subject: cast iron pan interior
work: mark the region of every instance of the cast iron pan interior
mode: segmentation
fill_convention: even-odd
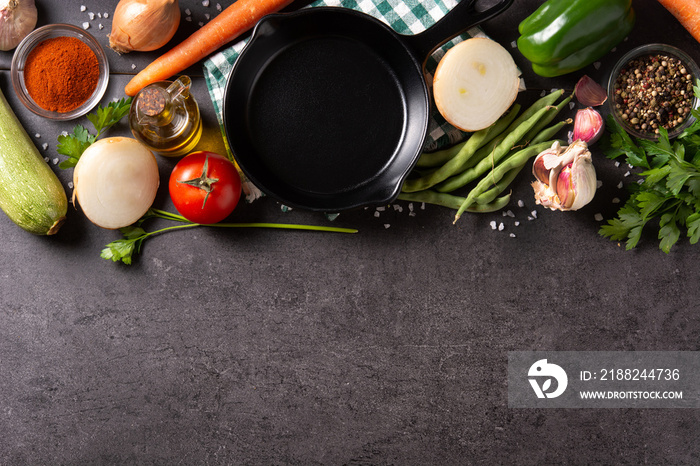
[[[314,7],[287,14],[269,15],[258,23],[248,44],[239,57],[228,79],[224,100],[224,125],[230,147],[242,170],[254,184],[286,205],[319,211],[334,212],[369,204],[388,203],[398,194],[403,181],[421,153],[429,119],[429,95],[424,81],[422,65],[405,41],[388,26],[370,16],[350,9],[333,7]]]

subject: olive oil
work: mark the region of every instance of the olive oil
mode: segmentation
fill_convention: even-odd
[[[191,80],[186,76],[182,76],[173,82],[167,81],[157,82],[143,88],[137,95],[131,105],[129,116],[129,123],[134,137],[153,151],[163,156],[174,157],[184,155],[192,151],[198,143],[202,133],[202,124],[198,104],[190,92]]]

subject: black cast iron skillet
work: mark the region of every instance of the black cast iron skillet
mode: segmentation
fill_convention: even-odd
[[[431,53],[451,38],[495,16],[507,8],[514,0],[502,0],[480,11],[476,0],[463,0],[437,23],[422,33],[411,36],[398,34],[384,23],[366,14],[340,7],[313,7],[291,13],[268,15],[257,24],[247,45],[238,58],[228,78],[223,107],[225,132],[236,161],[249,179],[264,192],[289,206],[319,211],[335,212],[365,205],[389,203],[398,195],[404,180],[420,155],[424,144],[430,115],[430,96],[424,77],[424,64]]]

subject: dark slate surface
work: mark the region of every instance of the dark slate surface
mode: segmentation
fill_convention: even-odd
[[[498,213],[465,217],[453,226],[449,210],[429,206],[423,209],[400,201],[375,215],[375,208],[344,213],[332,224],[359,228],[360,234],[348,235],[257,230],[191,230],[149,239],[140,258],[129,267],[99,259],[100,248],[119,236],[91,225],[78,209],[70,208],[68,222],[54,238],[35,237],[21,231],[4,216],[0,217],[0,416],[0,464],[602,464],[699,464],[697,409],[516,410],[507,408],[507,352],[517,350],[699,350],[698,293],[700,249],[682,240],[668,256],[659,251],[652,231],[633,252],[597,235],[596,212],[609,219],[618,208],[611,199],[625,196],[616,186],[627,171],[593,151],[602,186],[592,204],[576,213],[550,212],[534,205],[527,173],[515,182],[512,209],[516,219]],[[530,89],[519,98],[525,103],[553,87],[571,88],[584,72],[600,80],[624,51],[642,43],[663,42],[679,46],[700,61],[700,47],[656,1],[636,1],[639,17],[633,34],[596,67],[554,81],[534,77],[516,48],[512,50]],[[90,30],[105,44],[116,0],[38,1],[41,25],[60,21],[80,25],[89,11],[111,13],[100,32],[94,20]],[[39,146],[48,141],[47,157],[56,158],[56,136],[77,122],[58,124],[39,119],[21,108],[9,81],[10,52],[0,53],[0,87]],[[295,210],[285,213],[269,198],[239,208],[230,219],[330,224],[322,215]],[[540,2],[517,0],[507,13],[485,25],[486,32],[508,47],[517,37],[517,23]],[[143,68],[156,54],[118,55],[108,52],[114,73],[105,101],[121,96],[133,63]],[[208,129],[199,149],[223,150],[199,67],[193,68],[196,92]],[[179,4],[198,18],[216,7],[185,0]],[[164,180],[175,161],[160,159]],[[155,205],[173,209],[164,191]],[[183,38],[196,25],[184,22],[178,37]],[[52,164],[66,186],[72,176]],[[490,221],[504,222],[504,232],[490,230]],[[129,134],[123,125],[114,134]]]

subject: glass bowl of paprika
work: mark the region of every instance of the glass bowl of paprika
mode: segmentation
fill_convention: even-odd
[[[653,140],[658,139],[660,127],[666,128],[670,139],[680,134],[696,120],[690,112],[698,107],[699,99],[694,95],[693,86],[700,75],[700,70],[694,60],[683,51],[665,44],[647,44],[633,49],[624,55],[613,68],[608,81],[608,102],[611,113],[618,124],[630,134],[638,138]]]
[[[37,29],[31,33],[19,44],[14,53],[11,66],[11,79],[17,96],[28,109],[40,116],[55,120],[71,120],[84,115],[97,105],[105,93],[109,78],[109,64],[104,50],[93,36],[78,27],[68,24],[51,24]]]

